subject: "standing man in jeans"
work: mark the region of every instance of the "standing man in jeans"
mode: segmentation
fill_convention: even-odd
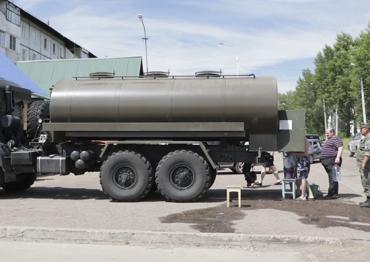
[[[335,172],[333,172],[335,164],[340,166],[342,161],[341,156],[343,148],[343,143],[341,138],[337,136],[334,129],[328,129],[325,133],[327,139],[322,147],[320,158],[321,162],[325,169],[328,175],[329,181],[329,186],[328,193],[326,198],[338,198],[338,183],[335,177]]]

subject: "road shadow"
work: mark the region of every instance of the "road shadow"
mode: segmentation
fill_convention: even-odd
[[[329,201],[334,200],[346,199],[350,199],[358,197],[362,197],[362,195],[350,193],[343,193],[338,195],[340,196],[336,199],[329,199],[324,196],[320,196],[315,199],[316,200],[325,200]]]
[[[242,194],[242,199],[255,200],[273,200],[280,201],[282,198],[280,189],[268,189],[258,190],[246,188],[243,188],[241,192]],[[226,200],[226,189],[210,189],[206,196],[204,202],[222,202]]]
[[[23,192],[7,192],[0,189],[0,199],[54,199],[73,200],[96,199],[98,200],[103,199],[108,199],[101,190],[96,189],[78,188],[53,187],[33,187],[28,190]]]
[[[0,190],[0,199],[44,199],[77,200],[95,199],[96,200],[111,200],[100,189],[82,188],[52,187],[32,187],[28,190],[23,192],[7,192],[3,190]],[[281,201],[282,199],[281,191],[279,187],[269,189],[268,185],[267,187],[251,188],[242,188],[242,200],[260,200]],[[226,189],[210,189],[205,196],[206,197],[196,202],[205,203],[220,203],[226,201]],[[147,197],[141,200],[144,202],[154,202],[165,201],[164,197],[157,191],[149,193]],[[340,199],[349,199],[357,197],[361,197],[361,195],[353,194],[340,194]],[[330,201],[322,197],[317,199],[318,200]]]
[[[89,199],[102,200],[106,200],[114,202],[119,202],[117,201],[113,201],[107,196],[99,189],[79,188],[53,187],[33,187],[28,190],[23,192],[7,192],[3,190],[0,190],[0,199],[41,199],[64,200],[85,200]],[[153,202],[164,201],[164,199],[158,191],[152,192],[145,198],[139,201],[148,202]]]

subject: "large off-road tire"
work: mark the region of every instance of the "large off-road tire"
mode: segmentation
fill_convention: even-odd
[[[153,174],[151,166],[148,160],[140,154],[132,151],[120,151],[111,155],[102,165],[100,175],[100,181],[103,192],[113,200],[118,201],[139,201],[148,195],[152,188],[153,180]]]
[[[27,134],[28,138],[32,139],[33,138],[37,135],[37,132],[40,132],[40,126],[39,119],[40,119],[44,120],[49,118],[49,101],[38,100],[33,102],[32,102],[28,110],[27,123]]]
[[[29,189],[36,179],[36,174],[18,174],[15,182],[8,182],[3,184],[3,186],[2,186],[5,191],[14,192],[21,192],[26,190]]]
[[[213,169],[210,169],[210,183],[208,188],[211,188],[214,183],[216,179],[217,174],[217,170]]]
[[[178,150],[169,153],[161,159],[157,166],[155,176],[159,192],[164,196],[167,201],[186,202],[196,201],[202,198],[208,190],[211,180],[211,176],[208,165],[204,158],[195,152],[183,150]]]

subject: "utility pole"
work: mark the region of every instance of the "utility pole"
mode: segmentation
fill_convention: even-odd
[[[324,122],[325,132],[328,128],[327,127],[327,116],[326,111],[325,100],[323,100],[323,104],[324,116]]]
[[[362,105],[363,121],[365,123],[367,123],[366,114],[365,105],[364,90],[363,84],[363,80],[362,78],[360,79],[361,85],[361,99]]]
[[[337,135],[338,133],[338,105],[336,105],[335,118],[335,129]]]

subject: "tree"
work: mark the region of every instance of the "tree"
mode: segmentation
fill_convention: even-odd
[[[360,81],[362,78],[364,85],[365,100],[366,108],[366,113],[369,117],[370,109],[370,22],[369,24],[367,30],[361,34],[359,38],[355,42],[356,49],[353,52],[353,65],[354,71],[352,77],[353,84],[354,88],[353,93],[355,97],[358,97],[358,100],[354,109],[356,113],[356,119],[358,122],[363,121],[362,116],[361,110],[360,91]]]
[[[363,79],[365,92],[367,114],[370,114],[370,22],[367,29],[358,38],[354,39],[349,35],[343,33],[338,35],[335,43],[332,47],[327,45],[317,55],[314,62],[315,68],[313,73],[305,68],[302,72],[302,77],[298,78],[296,90],[290,92],[279,96],[281,100],[280,108],[287,109],[306,108],[306,124],[308,132],[316,132],[320,133],[324,130],[323,111],[323,102],[325,102],[326,108],[328,113],[333,113],[337,107],[340,121],[339,129],[349,137],[351,125],[354,121],[358,123],[362,119],[361,114],[360,85],[360,79]]]

